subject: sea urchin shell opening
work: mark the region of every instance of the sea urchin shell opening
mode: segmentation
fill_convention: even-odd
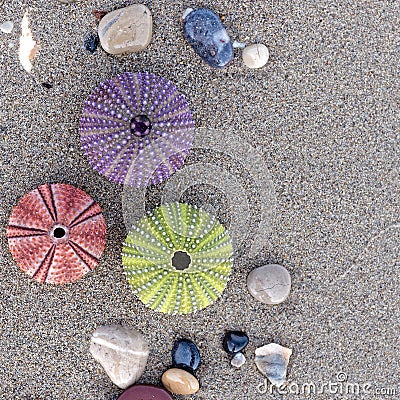
[[[55,225],[52,230],[50,234],[53,239],[55,242],[59,242],[68,241],[68,228],[61,225]]]
[[[191,258],[189,254],[183,251],[176,251],[172,259],[172,266],[178,270],[183,270],[187,269],[190,265],[191,261]]]
[[[151,123],[150,119],[145,115],[137,115],[131,119],[130,126],[131,133],[139,137],[143,137],[148,135],[151,131],[152,126]]]

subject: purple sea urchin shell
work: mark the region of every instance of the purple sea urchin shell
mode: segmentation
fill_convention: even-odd
[[[80,131],[82,148],[94,169],[112,181],[136,187],[141,187],[162,182],[182,166],[193,140],[194,121],[185,98],[169,80],[149,73],[124,73],[100,84],[86,100],[80,123]]]
[[[91,197],[81,190],[70,185],[64,184],[45,184],[26,194],[13,209],[7,229],[7,236],[10,250],[19,267],[33,279],[41,283],[61,284],[74,282],[96,267],[106,244],[106,224],[100,207]]]

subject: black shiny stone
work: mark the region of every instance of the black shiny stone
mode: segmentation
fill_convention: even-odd
[[[93,54],[96,50],[100,42],[99,37],[97,33],[91,33],[87,35],[84,40],[84,48],[88,51]]]
[[[237,331],[228,331],[225,335],[223,342],[223,346],[225,351],[229,354],[232,355],[237,353],[241,351],[248,345],[249,341],[249,339],[247,335],[243,332]]]
[[[191,12],[187,15],[184,21],[184,35],[186,39],[196,52],[206,63],[215,68],[221,68],[230,63],[233,59],[233,47],[230,39],[220,19],[215,13],[208,9],[199,9]]]
[[[199,366],[201,360],[200,358],[200,354],[195,344],[191,341],[187,339],[183,339],[176,341],[172,350],[172,360],[173,366],[179,368],[186,369],[190,371],[195,371]]]

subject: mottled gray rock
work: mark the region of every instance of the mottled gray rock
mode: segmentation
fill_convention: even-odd
[[[92,355],[102,366],[114,384],[123,389],[128,387],[137,381],[144,372],[149,352],[148,346],[142,334],[128,327],[116,325],[98,327],[93,334],[91,340],[90,351]]]
[[[195,10],[189,9],[184,13],[184,35],[186,39],[196,52],[206,63],[215,68],[221,68],[229,64],[233,59],[233,48],[230,38],[219,17],[212,11],[208,9],[199,9]]]
[[[250,68],[260,68],[264,66],[268,62],[269,56],[269,51],[267,47],[263,44],[254,44],[248,46],[243,49],[242,55],[243,61],[246,66]]]
[[[152,16],[150,11],[144,4],[135,4],[130,6],[112,11],[104,16],[99,22],[98,31],[101,45],[105,51],[111,54],[117,54],[138,52],[145,49],[151,41],[152,37]]]
[[[287,270],[282,266],[275,264],[270,264],[257,268],[250,272],[247,279],[247,286],[250,293],[254,298],[263,303],[268,304],[278,304],[283,302],[289,295],[291,287],[291,279]]]
[[[270,343],[255,350],[255,363],[260,372],[267,377],[272,384],[278,387],[286,383],[287,368],[292,351],[292,350],[274,343]]]
[[[239,368],[243,365],[245,364],[246,360],[245,356],[240,352],[239,352],[237,353],[236,353],[234,357],[233,357],[231,361],[231,365],[237,368]]]

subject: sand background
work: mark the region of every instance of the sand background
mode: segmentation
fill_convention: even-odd
[[[256,391],[263,380],[252,361],[255,348],[271,341],[293,348],[288,377],[299,384],[313,381],[317,386],[336,381],[338,372],[347,374],[349,382],[363,384],[370,381],[373,388],[395,388],[399,395],[399,260],[400,234],[399,139],[400,5],[399,1],[263,1],[142,1],[151,9],[154,19],[153,43],[142,53],[117,57],[108,55],[99,49],[92,55],[83,49],[83,38],[97,26],[92,9],[112,10],[133,3],[121,1],[78,1],[70,6],[53,1],[5,0],[0,9],[0,22],[11,20],[16,24],[11,35],[0,34],[0,200],[0,395],[2,399],[117,399],[121,391],[112,384],[87,351],[90,335],[98,325],[115,322],[129,324],[144,333],[152,350],[142,382],[158,384],[161,374],[170,364],[170,350],[176,338],[191,337],[198,345],[204,362],[197,373],[203,388],[193,399],[225,400],[274,398]],[[80,150],[78,126],[83,100],[99,82],[121,72],[145,70],[156,73],[173,81],[187,97],[198,126],[230,132],[261,150],[276,193],[274,216],[257,256],[241,256],[235,261],[233,277],[220,301],[191,317],[169,317],[150,311],[133,296],[123,275],[120,260],[121,243],[126,234],[121,205],[122,189],[94,172]],[[65,182],[82,188],[101,204],[108,224],[108,243],[98,269],[73,285],[57,287],[32,283],[17,267],[9,254],[5,233],[9,214],[21,195],[46,182]],[[186,43],[181,32],[180,16],[186,7],[208,6],[222,16],[232,39],[249,43],[260,42],[267,44],[272,55],[265,69],[254,71],[243,67],[239,50],[232,66],[216,71],[203,64]],[[245,279],[250,270],[267,262],[279,262],[289,269],[293,282],[291,297],[282,305],[271,307],[257,303],[247,293]],[[249,361],[240,371],[232,369],[220,343],[225,329],[245,329],[251,340],[246,352]],[[17,53],[21,19],[28,8],[33,34],[40,46],[31,76],[20,67]],[[371,399],[397,398],[373,393],[356,396],[321,394],[318,399],[344,398]],[[50,90],[42,87],[42,81],[54,85]],[[301,395],[289,395],[283,398],[305,398]]]

